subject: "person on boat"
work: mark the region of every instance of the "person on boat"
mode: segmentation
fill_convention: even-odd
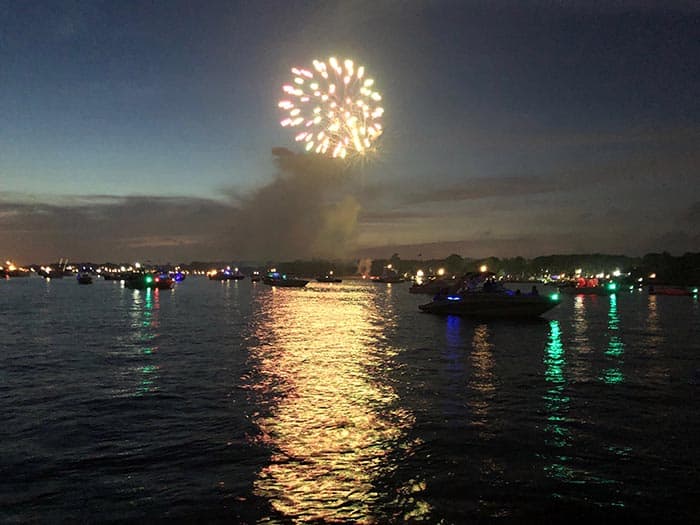
[[[443,299],[447,297],[449,293],[449,289],[447,287],[443,287],[438,290],[433,299],[434,301],[438,301]]]

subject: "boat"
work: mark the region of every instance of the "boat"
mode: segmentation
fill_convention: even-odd
[[[649,295],[657,295],[680,296],[698,296],[698,288],[689,289],[685,288],[669,286],[654,286],[650,285],[648,289]]]
[[[383,269],[381,276],[375,276],[371,277],[371,281],[377,283],[396,283],[403,282],[404,278],[399,275],[397,271],[392,268],[390,264]]]
[[[270,271],[267,275],[262,278],[262,282],[271,286],[284,287],[303,287],[308,284],[308,280],[291,277],[276,271]]]
[[[251,277],[250,278],[252,282],[258,282],[261,280],[261,276],[259,271],[256,270],[251,273]]]
[[[126,288],[139,290],[150,289],[171,289],[175,281],[166,274],[160,274],[156,275],[149,273],[133,273],[125,277],[124,284]]]
[[[419,309],[424,312],[441,315],[452,315],[481,318],[536,318],[560,304],[559,294],[553,294],[549,296],[539,295],[535,288],[531,294],[523,294],[506,289],[488,273],[471,273],[465,275],[461,280],[459,289],[452,293],[436,295],[432,302],[419,305]]]
[[[240,280],[245,278],[245,276],[237,267],[232,270],[228,265],[225,269],[217,270],[213,270],[207,273],[210,280],[217,280],[221,281],[228,280]]]
[[[447,291],[458,282],[454,279],[447,279],[436,277],[432,277],[420,283],[416,282],[409,289],[409,293],[418,294],[429,294],[433,295],[443,291]]]
[[[186,279],[186,275],[183,271],[175,270],[177,271],[172,271],[168,272],[168,276],[176,282],[179,283],[185,280]]]
[[[77,276],[77,280],[78,284],[92,284],[93,280],[93,279],[89,272],[85,271],[80,271]]]
[[[332,283],[338,283],[342,282],[342,279],[338,278],[333,275],[333,271],[328,271],[330,272],[322,276],[317,276],[316,279],[317,282]]]
[[[37,269],[37,274],[46,279],[62,279],[66,272],[65,268],[67,264],[68,260],[61,258],[58,263],[56,269],[51,266],[41,267],[38,271]]]
[[[4,267],[0,266],[0,271],[2,276],[7,279],[17,277],[29,277],[32,272],[28,269],[15,266],[11,261],[7,261],[6,264],[8,266]]]
[[[607,296],[615,293],[617,289],[616,283],[612,282],[602,283],[596,278],[587,279],[582,277],[572,281],[568,282],[559,286],[558,288],[560,293],[570,295],[600,295]]]

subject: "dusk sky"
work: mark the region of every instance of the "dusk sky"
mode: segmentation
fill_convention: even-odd
[[[27,263],[57,260],[128,261],[254,260],[330,257],[443,257],[453,253],[469,257],[595,252],[635,255],[666,250],[674,254],[700,250],[700,6],[697,2],[387,1],[300,2],[53,1],[25,2],[0,0],[0,258]],[[385,132],[368,160],[347,165],[302,152],[291,131],[279,126],[281,86],[291,78],[290,68],[333,56],[363,63],[383,96]]]

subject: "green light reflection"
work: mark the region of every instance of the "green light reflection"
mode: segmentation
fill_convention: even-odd
[[[561,329],[558,320],[551,320],[549,324],[549,335],[544,357],[545,371],[545,380],[548,384],[548,388],[542,397],[545,402],[546,422],[544,429],[547,435],[544,444],[559,449],[564,449],[570,447],[571,443],[570,431],[565,425],[568,420],[570,397],[565,395],[566,379],[564,372],[566,365],[566,359],[564,347],[561,338]],[[559,453],[552,456],[553,462],[543,468],[549,477],[564,481],[573,481],[574,472],[570,466],[566,464],[571,459],[566,455]]]
[[[157,384],[159,366],[152,362],[159,348],[152,343],[157,336],[159,303],[159,291],[148,288],[144,290],[133,290],[133,296],[132,315],[133,341],[136,348],[135,358],[139,359],[143,364],[134,368],[138,373],[138,381],[132,395],[137,396],[142,396],[155,391],[159,388]]]
[[[608,315],[608,326],[609,340],[607,349],[605,355],[616,361],[614,366],[603,370],[601,378],[604,383],[609,384],[618,384],[623,382],[625,378],[623,373],[619,366],[623,363],[624,345],[620,337],[619,319],[617,305],[617,299],[615,295],[609,296],[610,304]]]

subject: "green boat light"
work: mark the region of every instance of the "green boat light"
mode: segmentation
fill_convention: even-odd
[[[554,293],[550,295],[550,299],[554,301],[558,301],[559,299],[559,295],[558,293]]]
[[[609,283],[607,286],[608,290],[614,291],[615,289],[616,291],[616,284],[614,283]]]
[[[149,284],[152,283],[153,279],[151,276],[146,276],[145,281],[145,282]]]

